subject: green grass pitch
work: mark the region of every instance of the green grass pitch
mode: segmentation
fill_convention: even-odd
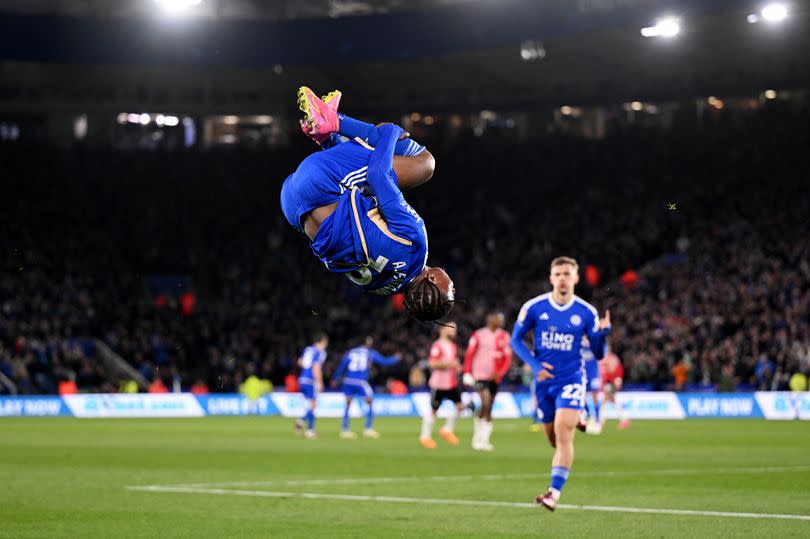
[[[546,487],[552,451],[541,434],[528,432],[527,420],[496,420],[492,455],[470,450],[471,420],[461,420],[458,431],[463,444],[452,448],[439,439],[439,449],[426,451],[417,444],[418,418],[384,418],[377,421],[381,440],[340,440],[337,420],[319,420],[320,440],[307,440],[293,435],[291,420],[279,418],[222,418],[134,420],[0,419],[0,538],[252,537],[365,537],[462,537],[466,539],[501,537],[724,537],[810,537],[810,520],[669,514],[643,514],[567,508],[550,513],[539,507],[523,506]],[[810,423],[753,420],[636,421],[629,430],[618,432],[613,421],[600,437],[577,435],[577,458],[561,504],[768,514],[810,515]],[[194,484],[184,492],[131,490],[129,486]],[[516,505],[464,505],[468,501],[512,502]],[[397,497],[401,500],[369,499],[365,496]],[[424,499],[448,500],[433,504]]]

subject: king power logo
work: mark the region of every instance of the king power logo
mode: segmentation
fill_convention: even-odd
[[[543,331],[541,334],[541,347],[549,350],[568,351],[572,351],[575,338],[573,334],[565,333],[554,331]]]

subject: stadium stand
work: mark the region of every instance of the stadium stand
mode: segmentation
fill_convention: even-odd
[[[810,205],[804,184],[810,172],[808,108],[774,106],[707,123],[701,131],[676,126],[672,131],[624,130],[597,142],[558,135],[540,136],[519,144],[493,133],[480,138],[464,132],[453,145],[428,136],[423,140],[438,158],[435,179],[407,196],[429,225],[432,263],[449,268],[463,303],[455,310],[462,345],[488,309],[501,308],[511,323],[527,295],[546,291],[548,261],[563,253],[599,270],[601,283],[593,288],[581,283],[580,294],[615,315],[612,344],[627,369],[629,381],[661,389],[673,387],[673,366],[683,364],[690,384],[784,389],[791,374],[810,371],[810,240],[806,234],[806,210]],[[0,279],[0,371],[23,393],[55,393],[61,381],[75,381],[80,391],[114,391],[120,386],[94,359],[93,337],[102,339],[150,380],[187,388],[202,378],[211,392],[232,392],[253,373],[280,386],[314,330],[329,331],[333,359],[365,335],[374,335],[382,354],[402,353],[404,361],[372,378],[380,386],[390,377],[408,382],[410,371],[426,356],[433,329],[408,319],[392,299],[365,296],[319,266],[303,240],[284,221],[277,202],[281,181],[313,147],[302,140],[289,148],[275,151],[139,152],[68,150],[23,143],[0,145],[3,182],[0,209],[3,270]],[[638,274],[638,282],[622,284],[621,277],[629,268]],[[521,373],[515,365],[508,380],[519,383]]]

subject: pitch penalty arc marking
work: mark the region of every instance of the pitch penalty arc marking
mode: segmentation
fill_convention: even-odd
[[[523,508],[539,509],[537,504],[529,503],[477,500],[422,498],[311,493],[261,491],[160,486],[128,486],[127,490],[166,493],[181,493],[244,496],[280,498],[323,499],[327,500],[434,505],[444,505],[490,507]],[[558,509],[604,512],[639,513],[650,514],[739,518],[793,520],[810,521],[810,515],[801,515],[708,511],[604,506],[559,504]]]

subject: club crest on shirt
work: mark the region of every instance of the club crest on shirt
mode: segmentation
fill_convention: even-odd
[[[571,325],[575,326],[579,326],[582,322],[582,321],[581,317],[577,314],[575,314],[570,317],[570,321]]]

